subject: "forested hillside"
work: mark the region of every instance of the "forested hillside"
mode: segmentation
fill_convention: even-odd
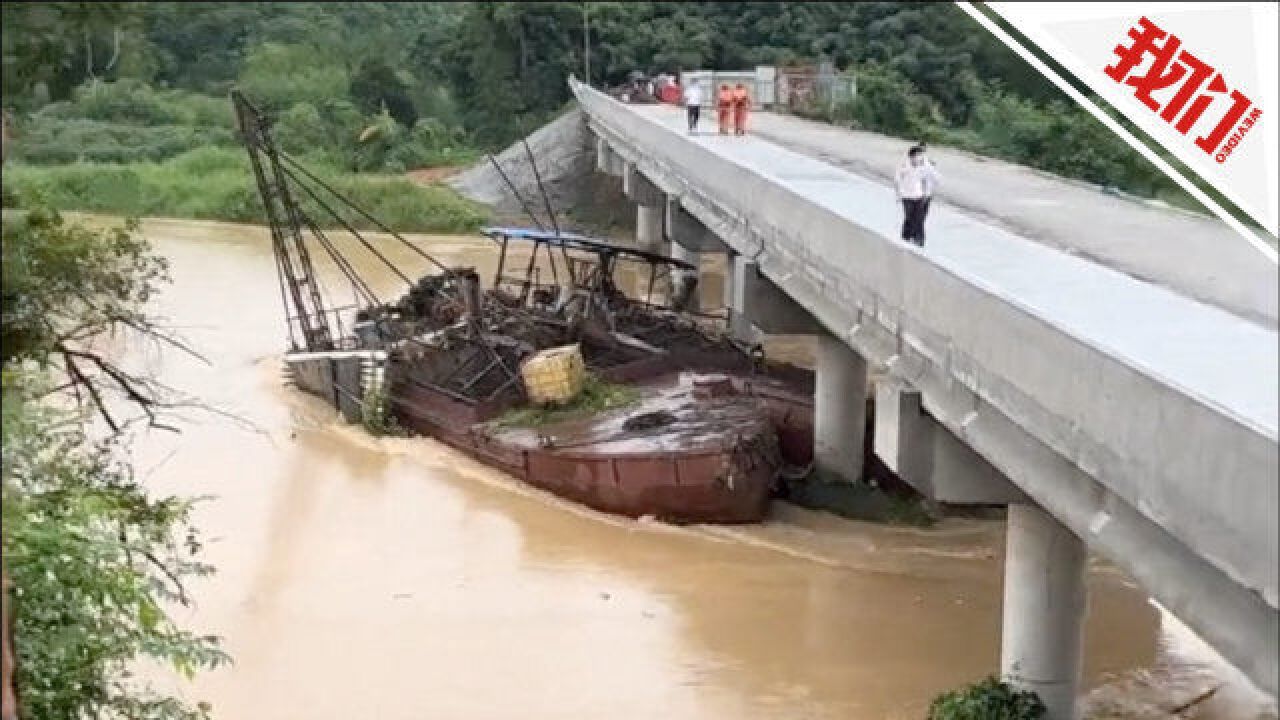
[[[565,76],[585,74],[588,48],[591,79],[596,86],[617,84],[631,73],[825,62],[858,79],[858,97],[820,113],[829,122],[970,149],[1069,176],[1186,204],[1182,192],[951,4],[881,3],[652,3],[503,3],[86,3],[4,4],[4,103],[17,122],[16,160],[34,166],[98,163],[124,167],[140,186],[169,183],[194,164],[244,176],[233,138],[226,92],[236,84],[279,118],[279,137],[286,148],[333,174],[400,173],[417,168],[466,164],[544,123],[570,101]],[[253,219],[241,186],[225,188],[218,201],[180,199],[128,203],[118,210]],[[29,172],[21,185],[39,184],[56,197],[75,191],[101,168]],[[408,225],[448,229],[423,217],[406,217]],[[468,216],[463,208],[452,208],[452,217]]]

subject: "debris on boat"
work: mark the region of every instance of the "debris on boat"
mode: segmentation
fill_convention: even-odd
[[[545,194],[547,224],[520,198],[534,227],[490,227],[481,232],[493,242],[498,267],[487,288],[474,267],[449,267],[338,193],[273,143],[270,121],[238,91],[232,91],[237,120],[268,218],[288,330],[287,369],[299,388],[327,399],[350,421],[360,420],[370,403],[382,403],[401,428],[445,442],[528,483],[605,512],[677,522],[744,523],[762,519],[778,480],[812,463],[813,423],[812,377],[808,371],[765,363],[759,347],[740,344],[726,332],[725,317],[691,310],[697,269],[681,260],[562,230]],[[406,284],[399,298],[381,298],[320,227],[337,224]],[[424,271],[412,273],[393,264],[334,207],[364,218],[421,258]],[[313,256],[328,257],[358,299],[353,305],[332,306],[315,270]],[[300,204],[306,196],[331,217],[311,218]],[[513,411],[538,422],[511,422]]]

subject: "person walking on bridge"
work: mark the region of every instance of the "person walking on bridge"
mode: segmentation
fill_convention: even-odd
[[[696,78],[692,78],[689,82],[688,86],[683,90],[683,101],[686,108],[688,121],[688,130],[689,134],[695,134],[700,117],[700,112],[703,101],[703,90]]]
[[[745,129],[749,108],[750,110],[750,97],[748,91],[743,83],[738,83],[735,87],[732,93],[734,134],[740,136],[745,134]]]
[[[901,236],[904,241],[923,247],[925,242],[924,225],[930,201],[940,179],[937,169],[926,156],[924,145],[920,144],[910,148],[906,160],[895,174],[895,188],[898,199],[903,203],[904,215]]]
[[[717,99],[718,123],[720,135],[728,134],[729,132],[733,110],[733,93],[727,84],[721,84]]]

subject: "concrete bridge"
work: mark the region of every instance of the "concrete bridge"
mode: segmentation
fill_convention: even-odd
[[[622,177],[625,194],[637,204],[637,241],[688,258],[713,251],[730,257],[726,297],[734,333],[817,334],[817,463],[827,477],[859,478],[868,363],[884,367],[892,381],[876,388],[876,451],[907,480],[937,500],[959,503],[1008,503],[1009,509],[1001,663],[1004,676],[1041,694],[1054,718],[1072,718],[1080,671],[1085,562],[1089,549],[1113,561],[1268,693],[1277,690],[1277,502],[1277,338],[1273,308],[1261,308],[1250,317],[1047,246],[953,207],[945,189],[931,212],[925,249],[898,242],[899,211],[891,187],[754,136],[688,135],[680,108],[624,105],[570,80],[596,144],[598,170]],[[1089,207],[1078,207],[1078,233],[1095,234],[1110,230]],[[1177,226],[1182,215],[1170,212],[1163,222]]]

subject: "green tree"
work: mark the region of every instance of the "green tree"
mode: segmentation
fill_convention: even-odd
[[[239,87],[264,111],[278,113],[298,103],[310,103],[318,106],[327,101],[347,98],[349,94],[349,80],[346,68],[329,55],[309,45],[286,45],[267,43],[254,48],[248,55],[239,78]]]
[[[932,99],[920,91],[906,78],[896,71],[869,62],[853,71],[856,81],[857,93],[854,99],[838,109],[842,118],[847,118],[858,127],[915,139],[927,138],[938,119],[938,109]]]
[[[177,626],[164,611],[165,602],[188,602],[182,582],[188,577],[207,574],[211,569],[196,559],[201,544],[190,522],[191,501],[173,497],[153,498],[120,459],[121,450],[114,442],[94,443],[86,439],[79,417],[41,405],[31,392],[40,387],[31,377],[5,371],[3,432],[4,452],[3,549],[13,586],[12,602],[17,660],[16,686],[25,717],[73,720],[83,717],[181,719],[208,717],[208,705],[192,706],[154,692],[131,677],[128,669],[139,655],[162,661],[186,675],[227,662],[216,638],[198,636]]]
[[[189,521],[191,501],[172,497],[154,498],[136,481],[122,451],[123,407],[134,407],[156,427],[165,427],[161,413],[174,405],[160,385],[129,372],[95,349],[101,336],[132,330],[183,347],[180,341],[159,331],[142,309],[166,275],[165,262],[153,256],[133,225],[100,233],[66,222],[60,215],[37,206],[21,209],[7,191],[3,224],[3,314],[2,319],[3,385],[3,552],[11,578],[15,642],[18,658],[17,688],[27,717],[74,720],[82,717],[181,719],[206,717],[208,708],[157,694],[130,676],[129,667],[137,657],[153,657],[186,674],[227,661],[215,638],[197,636],[176,626],[164,609],[169,601],[187,602],[183,579],[211,571],[197,559],[201,544]],[[95,414],[112,432],[106,441],[90,441],[85,427]]]
[[[135,3],[119,2],[54,2],[50,3],[4,3],[0,10],[0,35],[3,47],[3,89],[6,105],[28,106],[67,97],[71,90],[86,80],[115,77],[122,56],[134,51],[142,41],[139,10]]]
[[[408,83],[380,58],[370,58],[363,62],[352,77],[350,90],[352,98],[365,113],[374,114],[384,107],[396,121],[407,128],[411,128],[417,120],[417,111],[409,94]]]
[[[275,136],[282,149],[289,153],[300,154],[335,145],[335,139],[332,130],[316,108],[309,103],[302,102],[295,104],[280,116],[275,126]]]

